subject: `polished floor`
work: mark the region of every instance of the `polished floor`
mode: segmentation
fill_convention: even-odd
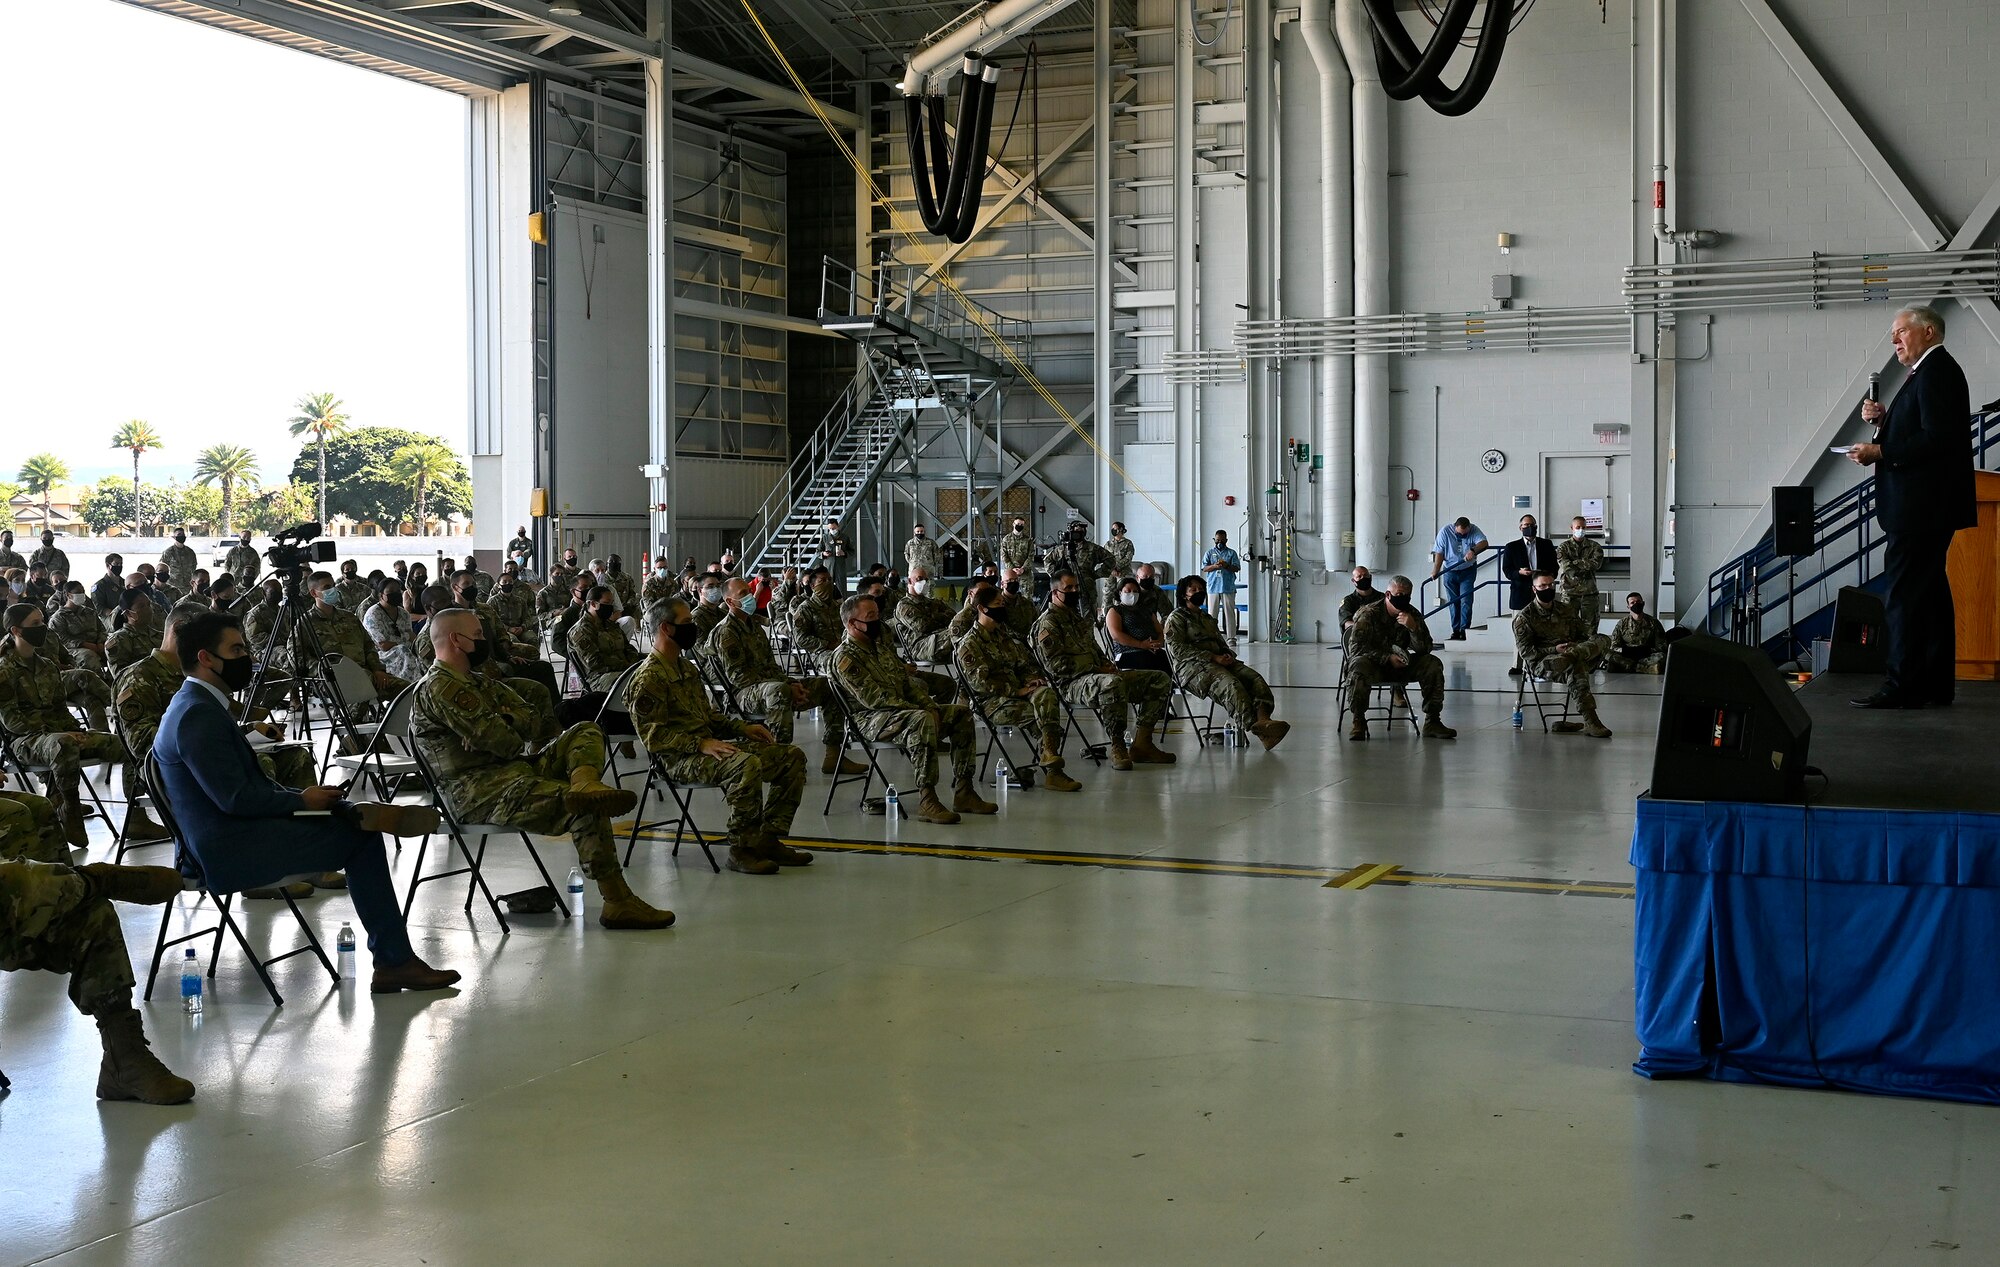
[[[506,938],[444,885],[428,886],[412,919],[422,954],[468,975],[456,994],[384,997],[326,986],[303,959],[281,966],[282,1010],[228,956],[201,1020],[182,1017],[170,981],[145,1012],[158,1052],[201,1090],[192,1106],[164,1109],[93,1101],[96,1036],[46,975],[0,978],[0,1062],[16,1085],[0,1102],[0,1263],[579,1263],[1026,1264],[1308,1262],[1412,1264],[1993,1262],[2000,1253],[2000,1114],[1957,1104],[1636,1078],[1626,843],[1649,765],[1657,679],[1615,679],[1601,688],[1610,742],[1513,730],[1502,629],[1447,652],[1456,743],[1341,739],[1332,714],[1331,654],[1316,647],[1254,648],[1296,730],[1275,754],[1174,742],[1180,765],[1121,774],[1076,765],[1084,793],[1012,792],[1000,818],[940,829],[819,808],[825,787],[815,772],[798,834],[908,852],[824,852],[812,868],[767,879],[712,873],[688,850],[677,867],[657,844],[633,865],[634,886],[680,912],[677,929],[634,935],[523,917]],[[126,911],[135,956],[151,949],[155,912]],[[495,849],[507,888],[530,882],[521,851]],[[335,895],[308,905],[329,937],[349,908]],[[995,850],[1000,856],[934,856],[932,846]],[[1082,854],[1102,865],[1046,865],[1049,854]],[[252,937],[282,925],[262,907]]]

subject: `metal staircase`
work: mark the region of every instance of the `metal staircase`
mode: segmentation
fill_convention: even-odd
[[[852,268],[830,259],[824,262],[819,323],[853,340],[865,353],[855,376],[778,482],[745,531],[742,555],[750,570],[816,563],[822,526],[829,520],[846,523],[883,480],[901,466],[912,471],[930,436],[963,427],[988,393],[1012,376],[1005,342],[1023,346],[1030,324],[979,308],[941,288],[914,268],[879,269],[869,287]]]
[[[1789,660],[1831,629],[1833,601],[1842,587],[1880,588],[1881,553],[1886,542],[1876,523],[1875,479],[1871,476],[1815,509],[1814,551],[1796,558],[1778,555],[1769,532],[1750,550],[1716,569],[1708,578],[1705,632],[1744,644],[1759,645],[1778,662]],[[1993,450],[2000,445],[2000,412],[1972,414],[1970,425],[1975,467],[1992,470]]]

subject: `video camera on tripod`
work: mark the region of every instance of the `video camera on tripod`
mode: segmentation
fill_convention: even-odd
[[[336,546],[332,540],[314,540],[322,535],[322,524],[316,521],[309,521],[273,534],[274,544],[264,552],[273,574],[285,577],[288,590],[295,587],[308,563],[333,562],[336,557]]]

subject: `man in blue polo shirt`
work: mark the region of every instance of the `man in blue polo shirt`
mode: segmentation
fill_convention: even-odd
[[[1240,554],[1228,546],[1226,532],[1218,529],[1214,535],[1214,544],[1203,556],[1201,571],[1207,586],[1214,617],[1228,641],[1233,644],[1238,636],[1236,594],[1238,574],[1241,568]]]
[[[1466,640],[1466,630],[1472,623],[1473,594],[1478,555],[1490,546],[1485,534],[1466,517],[1461,516],[1438,533],[1432,549],[1433,578],[1443,575],[1451,626],[1450,640]]]

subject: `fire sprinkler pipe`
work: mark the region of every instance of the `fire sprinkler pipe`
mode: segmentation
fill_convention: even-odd
[[[1332,33],[1332,0],[1305,0],[1298,27],[1318,76],[1321,269],[1321,313],[1324,318],[1350,318],[1353,314],[1353,166],[1343,148],[1351,148],[1353,80]],[[1324,564],[1330,573],[1352,564],[1342,537],[1353,529],[1354,367],[1351,358],[1331,353],[1318,357],[1318,421],[1316,449],[1323,459],[1317,516]]]

